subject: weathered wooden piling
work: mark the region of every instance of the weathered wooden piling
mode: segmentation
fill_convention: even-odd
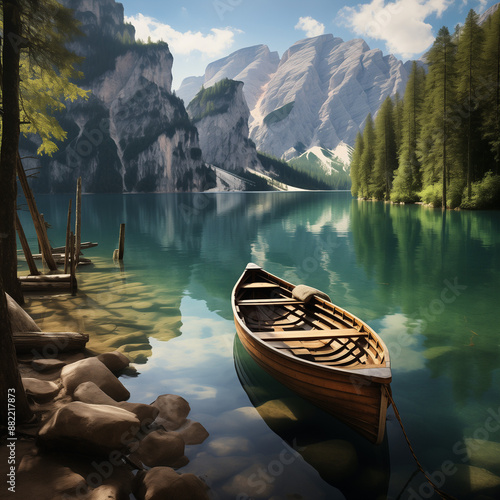
[[[18,155],[17,168],[17,174],[25,196],[35,228],[41,251],[48,266],[51,271],[57,271],[57,266],[53,258],[51,249],[46,232],[45,226],[42,222],[40,214],[37,208],[35,200],[27,179],[20,157]]]
[[[121,222],[120,226],[119,239],[119,248],[114,250],[113,257],[114,260],[118,260],[122,262],[124,253],[125,230],[125,224]]]
[[[30,274],[31,275],[35,276],[40,274],[38,270],[32,254],[17,212],[16,213],[16,228],[19,239],[29,268]]]
[[[77,181],[76,200],[75,225],[75,255],[76,263],[78,263],[79,258],[80,254],[81,244],[81,192],[82,180],[80,176]]]
[[[67,218],[67,223],[66,234],[64,255],[64,274],[68,273],[69,261],[70,234],[71,232],[71,215],[72,205],[72,201],[70,198],[69,203]]]

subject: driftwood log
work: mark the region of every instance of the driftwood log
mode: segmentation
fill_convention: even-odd
[[[76,279],[73,283],[71,274],[53,274],[51,275],[25,276],[19,277],[23,291],[47,291],[68,290],[72,290],[72,283],[76,287]]]
[[[40,352],[44,350],[48,352],[43,354],[55,355],[59,352],[67,352],[79,350],[80,351],[84,349],[89,339],[89,335],[76,332],[14,332],[13,336],[15,348],[17,353],[25,353],[35,350]]]

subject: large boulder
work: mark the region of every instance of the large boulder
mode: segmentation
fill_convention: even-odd
[[[159,414],[159,409],[150,405],[140,403],[124,402],[117,402],[100,389],[94,382],[89,381],[81,384],[76,388],[73,394],[74,399],[85,403],[96,404],[101,404],[115,406],[126,410],[136,415],[139,419],[141,423],[147,423],[151,424]]]
[[[207,487],[205,483],[199,478],[191,473],[179,474],[169,467],[155,467],[146,472],[142,471],[137,474],[136,479],[136,484],[134,490],[134,494],[138,500],[163,500],[169,498],[177,500],[208,500]]]
[[[30,317],[22,307],[18,305],[16,301],[6,293],[5,293],[7,300],[9,316],[10,317],[12,332],[40,332],[41,330],[31,317]]]
[[[159,415],[156,420],[156,423],[160,425],[165,429],[169,431],[177,430],[186,423],[190,408],[189,404],[185,399],[178,395],[166,394],[158,397],[151,405],[159,409]]]
[[[115,373],[120,371],[129,366],[130,363],[128,358],[125,355],[118,351],[109,352],[100,354],[97,357],[109,370]]]
[[[40,445],[51,448],[61,447],[89,454],[107,454],[111,452],[125,450],[140,428],[139,419],[133,414],[123,409],[112,406],[90,404],[74,401],[56,410],[40,430],[38,437]]]
[[[109,369],[97,358],[87,358],[65,366],[61,372],[61,380],[68,394],[72,395],[77,387],[81,384],[89,381],[93,382],[109,396],[116,401],[122,401],[130,398],[130,393]]]

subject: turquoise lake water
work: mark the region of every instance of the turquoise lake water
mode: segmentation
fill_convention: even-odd
[[[422,474],[418,472],[393,411],[389,408],[385,443],[375,447],[332,418],[276,383],[251,360],[236,338],[230,302],[231,290],[249,261],[293,283],[305,283],[327,292],[333,301],[369,323],[382,336],[391,354],[393,376],[392,391],[407,433],[425,470],[442,489],[460,498],[500,498],[500,257],[500,212],[446,212],[419,207],[355,201],[347,192],[287,193],[156,194],[146,195],[87,195],[83,197],[82,240],[99,242],[99,246],[83,253],[95,263],[78,269],[79,289],[77,296],[64,302],[81,310],[77,325],[91,335],[91,348],[102,351],[121,347],[134,361],[139,376],[121,378],[131,393],[130,401],[150,403],[160,394],[172,393],[184,396],[191,405],[190,418],[203,424],[211,436],[202,444],[185,448],[190,463],[179,471],[199,474],[210,486],[213,499],[331,499],[436,498]],[[52,227],[48,233],[54,246],[63,244],[69,195],[37,196],[38,207]],[[113,262],[112,255],[118,244],[119,224],[126,223],[125,259],[122,268]],[[21,218],[33,250],[37,245],[25,210]]]

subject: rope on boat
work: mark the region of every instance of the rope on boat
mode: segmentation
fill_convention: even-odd
[[[425,471],[417,457],[412,446],[408,436],[405,430],[403,423],[396,405],[392,396],[391,392],[386,385],[383,385],[389,400],[393,406],[394,412],[399,423],[411,453],[416,463],[418,468],[435,491],[443,500],[457,500],[456,498],[439,489],[433,482]]]

